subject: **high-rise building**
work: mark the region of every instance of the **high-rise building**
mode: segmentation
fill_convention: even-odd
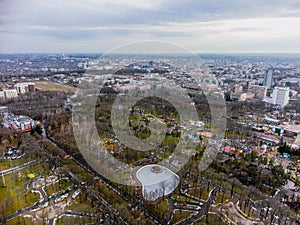
[[[264,87],[265,85],[268,89],[272,89],[273,83],[273,71],[272,69],[268,69],[265,73],[263,85]]]
[[[286,106],[289,102],[289,94],[290,90],[289,87],[275,87],[272,94],[272,104],[281,106],[282,107]]]

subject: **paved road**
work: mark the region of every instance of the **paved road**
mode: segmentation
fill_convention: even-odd
[[[179,224],[183,225],[187,225],[191,224],[195,221],[199,219],[207,213],[209,212],[209,208],[211,204],[212,205],[217,196],[218,188],[215,187],[210,193],[207,201],[201,201],[203,204],[199,210],[197,214],[193,215],[185,220],[179,223]]]
[[[44,159],[36,160],[25,163],[22,165],[12,168],[2,171],[1,174],[1,176],[3,172],[3,175],[5,175],[21,170],[25,168],[39,163],[45,160],[46,160],[46,158],[42,158]]]

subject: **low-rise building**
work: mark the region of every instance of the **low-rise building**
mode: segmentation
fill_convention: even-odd
[[[3,119],[2,123],[4,127],[15,130],[19,132],[27,132],[31,131],[35,124],[34,120],[27,116],[16,116],[12,114],[7,114]]]
[[[254,98],[255,96],[255,94],[253,93],[234,93],[231,97],[233,101],[246,101],[247,99]]]
[[[29,83],[17,83],[15,86],[16,89],[18,94],[21,95],[19,94],[24,94],[28,92],[34,92],[35,90],[35,83],[31,82],[27,82]]]
[[[255,97],[259,99],[264,99],[262,98],[266,97],[267,93],[267,89],[268,89],[266,86],[252,85],[250,87],[249,85],[248,91],[255,94]]]
[[[259,136],[258,139],[265,143],[265,144],[269,146],[278,145],[280,143],[279,140],[263,135],[261,136]]]
[[[15,87],[16,87],[17,92],[19,95],[24,94],[28,92],[28,84],[26,83],[17,83]]]
[[[6,106],[0,106],[0,115],[4,115],[4,114],[9,112],[8,107]]]
[[[294,137],[296,139],[300,137],[300,125],[286,125],[282,126],[278,126],[273,128],[273,130],[274,134],[281,135],[281,134],[287,137]]]
[[[0,91],[0,99],[4,99],[5,98],[5,94],[4,91]]]
[[[14,98],[18,97],[18,94],[16,89],[5,89],[4,92],[5,98],[11,99],[9,98]]]
[[[243,86],[241,85],[236,85],[234,88],[234,93],[239,93],[243,92]]]
[[[232,146],[228,145],[223,147],[220,149],[220,151],[221,153],[229,155],[235,155],[236,153],[236,148]]]
[[[31,82],[29,82],[28,85],[28,91],[31,92],[35,92],[36,88],[35,90],[35,83]]]
[[[264,122],[270,124],[275,125],[279,125],[280,121],[277,119],[272,118],[268,117],[265,117]]]

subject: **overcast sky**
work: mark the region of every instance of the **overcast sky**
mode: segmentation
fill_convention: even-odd
[[[135,41],[152,40],[170,41],[184,46],[192,51],[201,53],[264,52],[270,53],[275,52],[300,53],[300,0],[154,0],[32,0],[0,0],[0,53],[12,52],[105,52],[120,45]]]

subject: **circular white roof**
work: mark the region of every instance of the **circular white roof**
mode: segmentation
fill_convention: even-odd
[[[155,164],[152,164],[141,167],[137,172],[136,175],[139,181],[144,185],[156,184],[170,179],[174,177],[179,178],[178,175],[173,172],[169,169],[163,166]]]
[[[154,201],[159,198],[163,196],[167,195],[173,192],[176,188],[179,183],[179,176],[167,168],[163,166],[155,164],[151,164],[140,168],[136,173],[137,179],[141,182],[143,191],[142,193],[144,198],[147,200]]]

